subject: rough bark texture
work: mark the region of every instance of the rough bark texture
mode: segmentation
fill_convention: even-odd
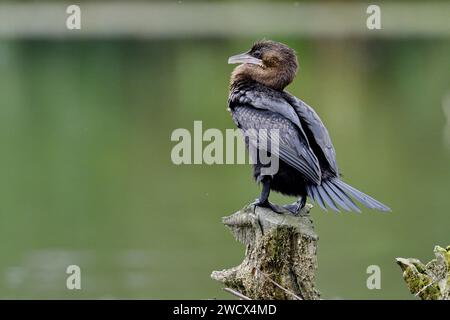
[[[230,228],[235,238],[246,246],[245,258],[239,266],[220,271],[215,271],[211,274],[212,278],[239,292],[252,299],[298,299],[293,294],[300,298],[308,300],[319,299],[320,295],[315,286],[315,272],[317,268],[317,259],[316,255],[318,238],[313,229],[313,225],[309,212],[312,206],[307,204],[299,216],[294,216],[290,213],[278,214],[267,208],[255,207],[251,205],[223,219],[223,223]],[[276,286],[272,281],[293,293],[292,294]]]
[[[450,245],[445,249],[439,246],[435,246],[434,253],[436,258],[432,260],[425,265],[420,260],[413,258],[397,258],[396,261],[403,271],[403,277],[411,293],[419,297],[423,300],[450,300]]]

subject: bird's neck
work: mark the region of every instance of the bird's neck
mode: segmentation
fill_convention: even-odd
[[[279,68],[263,68],[258,66],[247,64],[243,64],[236,67],[233,71],[231,75],[230,84],[232,87],[237,84],[241,82],[256,82],[275,90],[282,91],[286,86],[290,84],[295,76],[295,72],[291,72],[287,69]]]

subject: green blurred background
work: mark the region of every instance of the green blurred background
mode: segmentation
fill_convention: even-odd
[[[193,129],[193,120],[203,120],[203,128],[235,128],[226,107],[229,76],[233,66],[227,65],[227,56],[247,50],[258,37],[242,37],[237,39],[186,38],[143,40],[0,40],[0,141],[2,148],[0,163],[0,298],[231,298],[210,276],[211,271],[240,264],[244,249],[220,222],[221,217],[232,213],[258,196],[259,188],[252,182],[250,165],[173,165],[169,154],[175,143],[169,140],[175,128]],[[318,206],[311,212],[320,238],[318,256],[318,285],[325,299],[411,299],[393,258],[400,256],[431,260],[433,245],[449,245],[450,156],[444,135],[446,121],[442,100],[450,89],[450,39],[320,39],[293,37],[275,37],[298,51],[301,67],[299,76],[288,89],[314,107],[328,128],[337,151],[338,162],[346,181],[389,205],[394,210],[388,215],[365,209],[362,214],[324,212]],[[80,265],[82,273],[82,290],[67,291],[65,269],[70,264]],[[368,265],[381,266],[381,290],[367,290]],[[273,195],[272,202],[291,203],[291,198]]]

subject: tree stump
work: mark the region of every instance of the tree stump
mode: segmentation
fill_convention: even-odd
[[[235,238],[246,246],[245,257],[240,265],[229,269],[212,272],[211,277],[221,282],[226,286],[252,299],[267,299],[288,300],[297,299],[314,300],[320,298],[320,294],[315,285],[315,272],[317,268],[317,247],[318,237],[314,232],[312,220],[309,214],[312,205],[308,204],[297,217],[288,212],[280,214],[266,208],[257,207],[250,205],[235,213],[222,219],[223,223],[230,229]]]

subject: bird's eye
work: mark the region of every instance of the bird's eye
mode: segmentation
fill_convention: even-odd
[[[261,58],[261,52],[260,50],[256,50],[254,51],[253,51],[252,55],[256,58]]]

